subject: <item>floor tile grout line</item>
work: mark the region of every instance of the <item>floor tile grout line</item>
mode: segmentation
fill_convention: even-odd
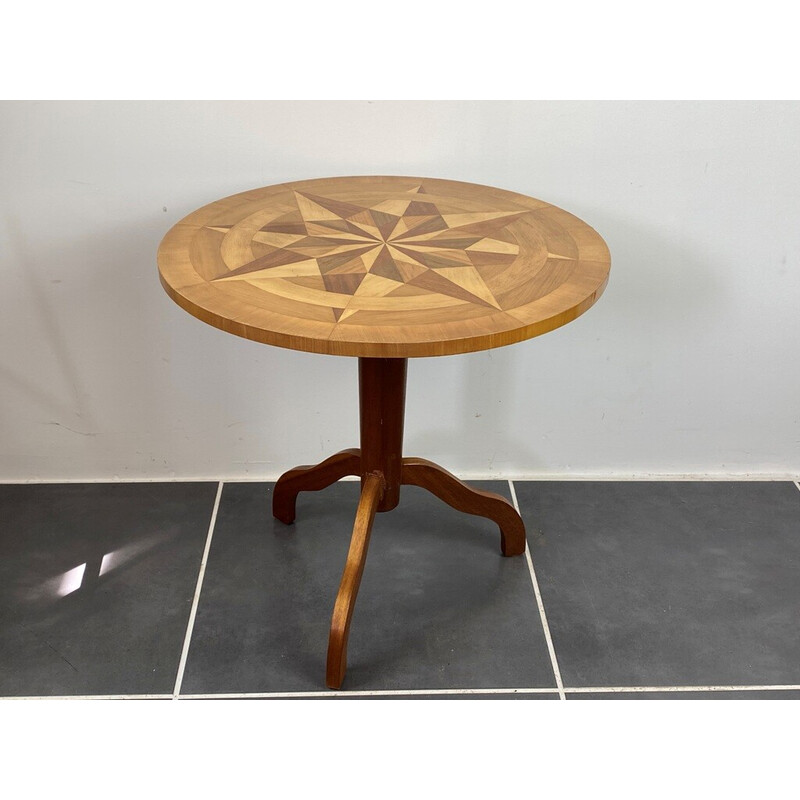
[[[427,695],[445,696],[449,695],[536,694],[558,694],[554,687],[538,688],[465,689],[373,690],[315,691],[244,693],[230,693],[182,695],[180,699],[239,699],[280,698],[375,697],[391,696],[395,697]],[[766,685],[764,686],[681,686],[667,687],[663,686],[645,687],[565,687],[564,692],[570,694],[586,694],[597,693],[630,694],[652,692],[666,693],[709,692],[723,693],[737,691],[800,691],[800,685]]]
[[[26,700],[30,701],[41,700],[142,700],[172,699],[172,694],[117,694],[115,695],[53,695],[31,696],[0,696],[0,702],[5,701],[11,701]]]
[[[395,697],[429,695],[443,696],[452,695],[535,694],[544,694],[557,695],[557,690],[553,687],[509,688],[475,689],[466,688],[383,690],[335,690],[270,692],[254,693],[234,693],[182,695],[180,699],[197,699],[298,698],[355,697],[391,696]]]
[[[527,688],[513,687],[484,689],[465,688],[428,689],[372,690],[269,692],[190,694],[181,695],[181,699],[235,699],[329,697],[446,695],[527,694],[558,694],[554,687],[543,687]],[[569,694],[613,693],[682,693],[713,692],[723,694],[727,692],[770,691],[778,693],[785,691],[800,691],[800,684],[767,685],[725,685],[647,686],[596,686],[564,687],[564,691]],[[174,699],[172,694],[120,694],[116,695],[82,695],[0,696],[0,701],[23,700],[127,700]]]
[[[800,690],[800,684],[789,684],[785,685],[717,685],[699,686],[695,685],[677,686],[628,686],[566,687],[564,692],[575,694],[604,693],[637,693],[650,692],[667,693],[690,692],[716,692],[720,693],[738,691],[795,691]]]
[[[194,596],[182,650],[175,684],[172,695],[172,699],[178,699],[180,692],[192,634],[207,562],[224,484],[224,481],[219,481],[204,550],[202,557]]]
[[[526,535],[525,555],[534,592],[546,641],[560,700],[565,700],[566,698],[554,646],[548,624],[537,578],[535,572]],[[508,483],[514,507],[521,516],[517,497],[513,481],[509,478]]]

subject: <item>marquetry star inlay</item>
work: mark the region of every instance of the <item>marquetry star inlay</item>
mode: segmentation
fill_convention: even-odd
[[[281,280],[355,298],[403,296],[412,293],[432,293],[499,310],[500,306],[481,275],[487,268],[508,266],[518,256],[519,244],[505,227],[528,211],[473,211],[461,213],[443,213],[427,197],[422,185],[405,192],[398,192],[369,206],[294,190],[295,208],[270,221],[254,234],[251,247],[255,258],[216,277],[213,281],[267,282]],[[359,309],[358,302],[347,302],[343,308],[332,308],[336,321],[343,321]],[[233,226],[216,225],[210,228],[226,234]]]

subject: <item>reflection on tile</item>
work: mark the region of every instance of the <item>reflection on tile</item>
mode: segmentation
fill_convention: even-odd
[[[0,696],[167,693],[172,691],[217,487],[214,483],[128,483],[124,484],[0,485],[0,682]]]

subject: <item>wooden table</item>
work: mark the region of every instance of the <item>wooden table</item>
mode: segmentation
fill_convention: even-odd
[[[339,689],[344,678],[349,627],[364,566],[374,515],[397,507],[401,484],[424,487],[458,510],[490,518],[499,525],[503,556],[522,555],[526,545],[524,525],[515,508],[500,495],[472,489],[441,467],[422,458],[402,456],[407,358],[472,352],[518,342],[564,325],[588,309],[602,293],[609,275],[610,253],[599,234],[575,216],[546,202],[496,188],[448,180],[409,177],[359,176],[299,181],[244,192],[206,205],[181,220],[167,233],[158,250],[159,278],[170,297],[190,314],[229,333],[276,346],[359,359],[360,448],[341,451],[317,465],[297,467],[283,474],[274,487],[273,515],[283,523],[293,523],[298,492],[323,489],[345,476],[360,476],[362,487],[349,551],[333,613],[327,657],[326,685]]]

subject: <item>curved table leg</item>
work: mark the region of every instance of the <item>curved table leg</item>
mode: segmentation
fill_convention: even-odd
[[[384,490],[385,482],[381,473],[369,473],[363,477],[362,489],[346,563],[335,603],[330,630],[326,672],[326,683],[329,688],[336,689],[340,688],[344,678],[346,667],[347,644],[351,619],[366,559],[369,540],[376,510]]]
[[[359,449],[348,449],[336,453],[320,463],[312,466],[300,466],[288,471],[281,476],[274,487],[272,508],[274,517],[288,525],[294,521],[296,513],[296,499],[299,492],[321,490],[344,477],[352,475],[357,476],[361,474],[361,457]]]
[[[428,490],[452,507],[460,511],[489,518],[499,525],[501,533],[501,549],[504,556],[520,555],[524,552],[526,543],[524,523],[513,505],[500,495],[471,488],[446,470],[434,463],[421,458],[404,458],[402,462],[402,472],[401,483],[405,485],[415,485]]]

